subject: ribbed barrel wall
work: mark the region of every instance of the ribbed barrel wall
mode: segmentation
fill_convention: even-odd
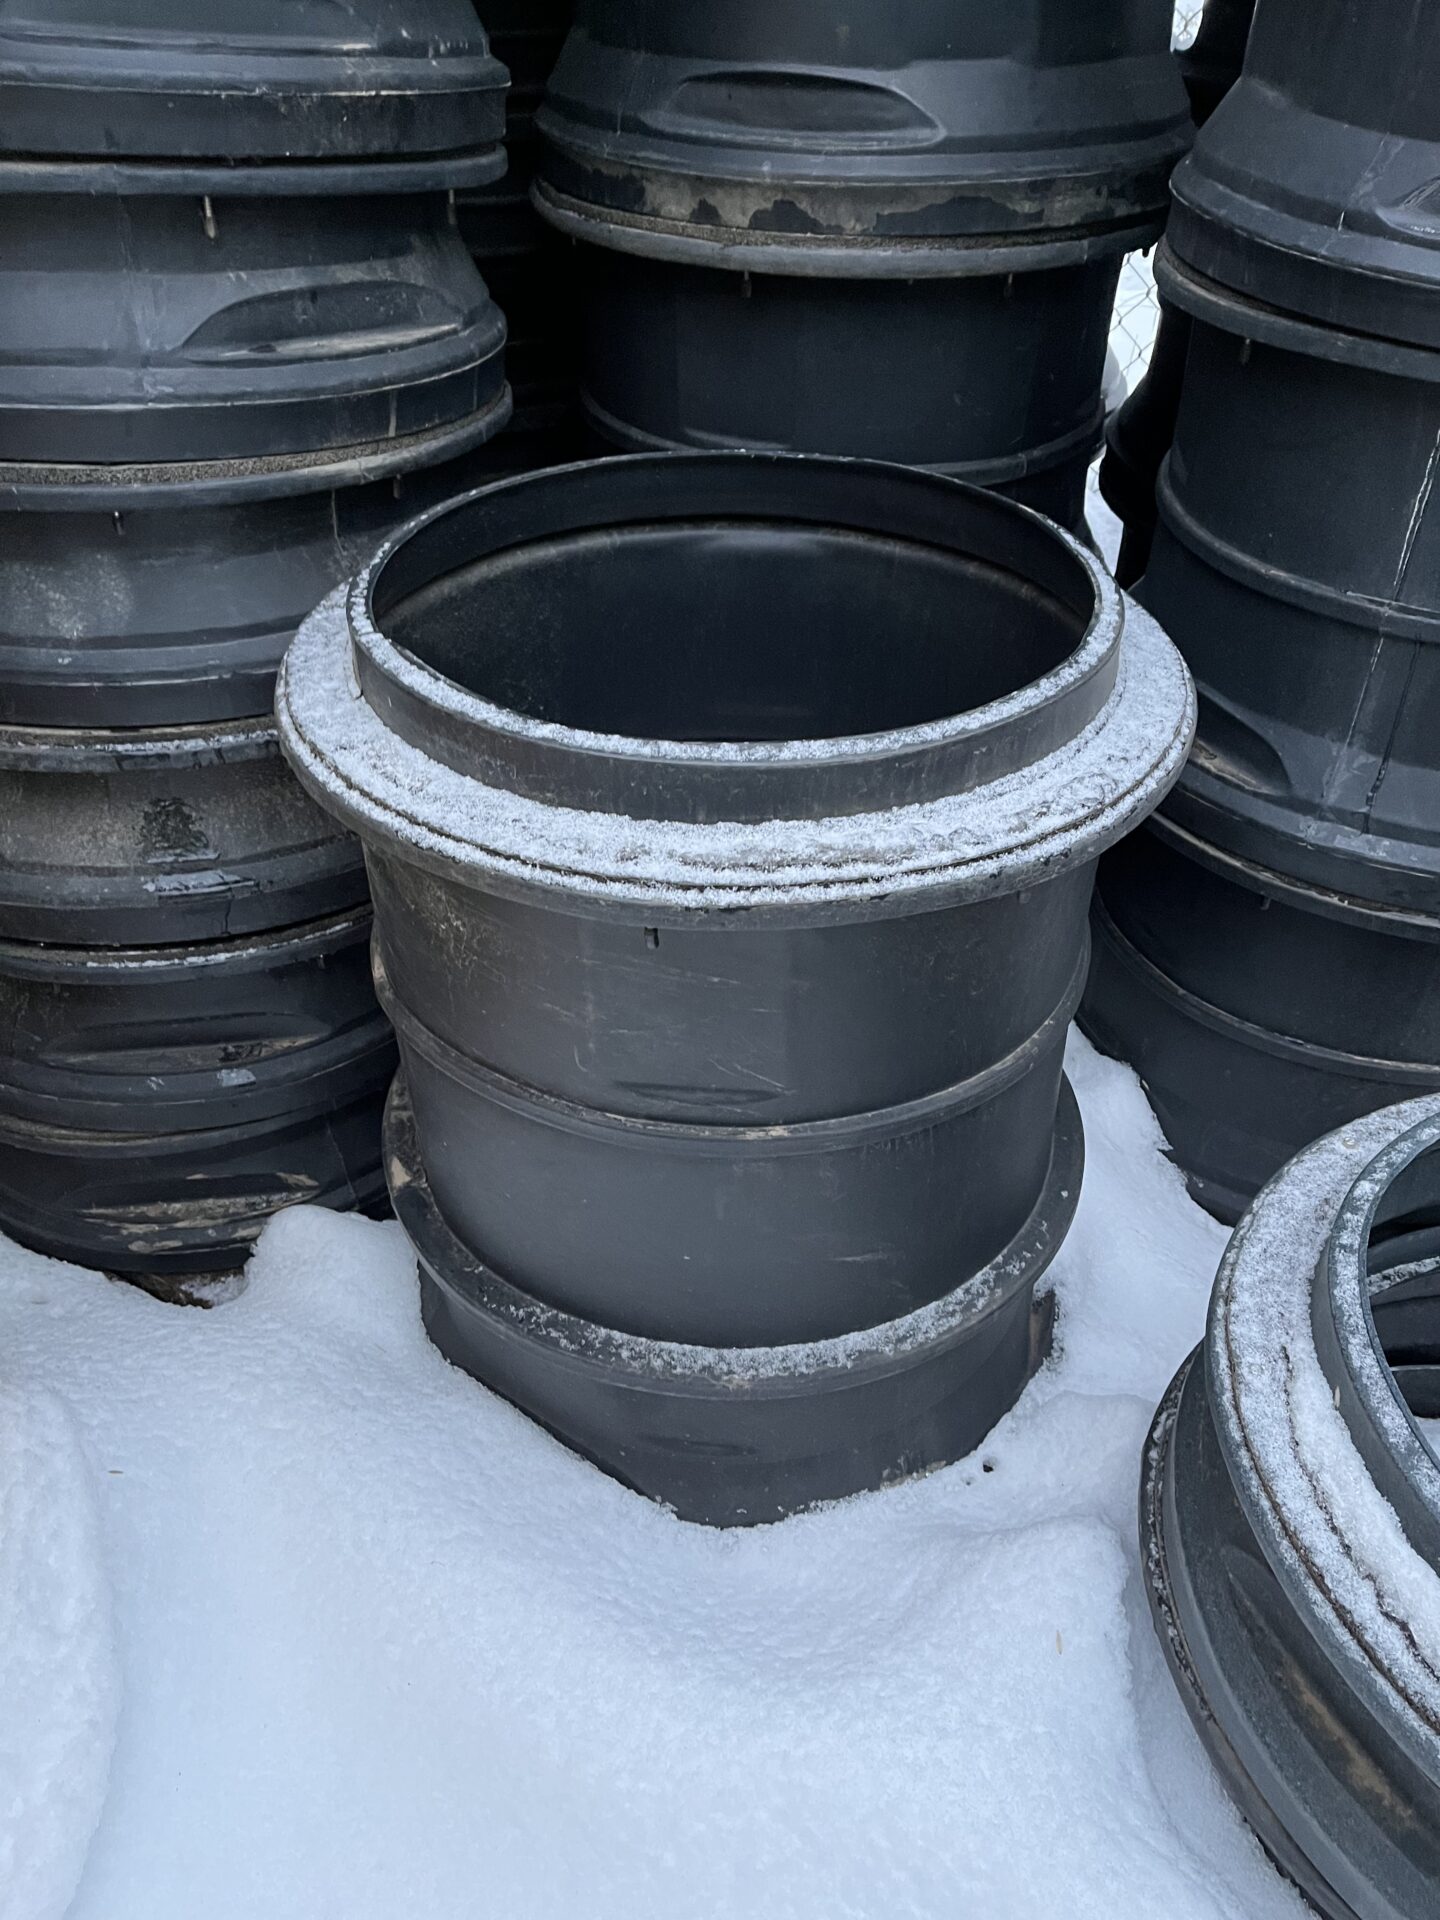
[[[1094,859],[1174,778],[1190,734],[1190,687],[1167,641],[1072,540],[1011,504],[931,476],[861,463],[720,454],[623,460],[509,481],[422,521],[305,626],[286,660],[277,707],[286,752],[314,796],[362,834],[374,893],[376,977],[403,1056],[388,1132],[391,1195],[420,1255],[427,1323],[446,1352],[620,1477],[700,1520],[754,1522],[963,1453],[1016,1397],[1038,1354],[1033,1295],[1078,1199],[1080,1134],[1061,1068],[1066,1029],[1084,979]]]
[[[379,1114],[394,1047],[362,967],[369,912],[361,852],[297,787],[279,756],[269,715],[279,657],[309,608],[412,512],[477,479],[479,452],[510,416],[502,320],[458,233],[453,194],[499,176],[505,78],[466,0],[257,5],[203,26],[186,7],[77,0],[63,14],[18,0],[0,30],[0,852],[0,1224],[48,1252],[142,1276],[235,1266],[275,1205],[306,1197],[344,1206],[381,1201]]]
[[[621,7],[583,0],[537,120],[542,146],[534,195],[542,215],[580,244],[583,405],[602,441],[626,450],[747,446],[887,458],[920,464],[1004,491],[1079,525],[1088,460],[1101,432],[1107,328],[1122,254],[1160,233],[1167,175],[1190,130],[1163,0],[1112,0],[1084,9],[1037,0],[1003,14],[976,2],[870,7],[838,28],[831,8],[812,3],[762,9],[729,0]]]
[[[1137,1064],[1197,1197],[1232,1221],[1292,1153],[1330,1127],[1440,1082],[1440,777],[1433,719],[1440,696],[1440,511],[1434,494],[1440,431],[1440,252],[1419,210],[1415,181],[1440,158],[1440,43],[1432,11],[1407,4],[1312,9],[1261,0],[1244,73],[1175,175],[1175,214],[1157,264],[1158,285],[1190,334],[1173,447],[1160,475],[1154,548],[1138,595],[1173,635],[1196,676],[1200,713],[1195,751],[1150,834],[1101,865],[1095,962],[1081,1021],[1104,1044]]]

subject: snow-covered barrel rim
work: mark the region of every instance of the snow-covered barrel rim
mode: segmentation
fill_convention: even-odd
[[[1217,1278],[1205,1340],[1210,1415],[1232,1482],[1266,1558],[1313,1634],[1427,1774],[1440,1773],[1440,1473],[1385,1361],[1375,1328],[1366,1255],[1378,1210],[1402,1173],[1440,1145],[1440,1095],[1381,1109],[1327,1136],[1293,1160],[1262,1192],[1233,1236]]]
[[[1091,860],[1153,808],[1177,779],[1194,730],[1194,691],[1179,655],[1148,615],[1124,600],[1093,554],[1028,509],[939,476],[872,462],[729,452],[631,458],[525,476],[469,495],[414,523],[381,550],[368,573],[330,596],[304,625],[281,670],[276,709],[283,747],[301,779],[333,813],[401,858],[472,885],[523,896],[539,890],[605,906],[644,906],[659,913],[758,908],[825,919],[904,911],[1012,891]],[[425,665],[382,633],[372,611],[388,567],[426,538],[444,540],[446,516],[514,513],[530,488],[703,484],[708,476],[733,487],[766,480],[796,490],[873,489],[1003,533],[1083,585],[1088,616],[1081,639],[1057,666],[994,701],[889,732],[792,741],[675,741],[586,732],[505,710]],[[710,780],[738,801],[706,818],[657,817],[661,785]],[[833,795],[858,774],[880,787],[859,801],[807,815],[802,805],[755,808],[749,783],[766,780],[769,799],[805,788]],[[578,767],[601,786],[617,766],[628,787],[603,794],[604,806],[576,804]],[[547,797],[523,790],[538,768],[553,783]],[[643,790],[646,812],[625,811],[629,795]]]

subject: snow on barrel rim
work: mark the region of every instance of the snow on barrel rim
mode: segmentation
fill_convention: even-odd
[[[1440,1095],[1389,1107],[1344,1126],[1300,1154],[1264,1189],[1230,1241],[1212,1298],[1205,1348],[1210,1410],[1229,1475],[1267,1559],[1311,1631],[1341,1662],[1357,1689],[1431,1774],[1440,1766],[1440,1468],[1427,1447],[1384,1359],[1372,1317],[1366,1255],[1378,1210],[1402,1173],[1440,1146]]]
[[[595,907],[644,903],[660,913],[743,908],[832,919],[911,911],[1013,891],[1089,861],[1152,810],[1177,778],[1194,730],[1194,691],[1181,658],[1152,619],[1122,597],[1096,558],[1058,528],[1022,507],[941,476],[875,463],[806,456],[728,452],[628,458],[528,475],[464,497],[414,523],[383,548],[368,572],[320,605],[288,652],[276,698],[282,745],[303,782],[350,826],[415,863],[497,892],[586,898]],[[1064,577],[1078,636],[1063,658],[1028,682],[970,709],[885,732],[799,740],[648,740],[563,726],[500,707],[425,665],[382,632],[371,608],[385,605],[387,569],[485,518],[520,521],[547,496],[614,501],[629,490],[652,512],[656,494],[774,497],[850,501],[846,529],[865,532],[865,507],[883,502],[882,529],[901,508],[948,532],[910,544],[990,565],[961,535],[977,530],[1023,560],[1019,585],[1027,593]],[[685,818],[683,796],[703,795]]]

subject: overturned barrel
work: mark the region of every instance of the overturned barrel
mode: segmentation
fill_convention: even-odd
[[[1440,1189],[1440,1099],[1433,1096],[1378,1111],[1311,1145],[1265,1189],[1232,1239],[1214,1288],[1205,1340],[1165,1395],[1144,1451],[1140,1509],[1141,1560],[1162,1653],[1220,1779],[1271,1855],[1325,1920],[1429,1920],[1440,1881],[1440,1724],[1434,1679],[1440,1660],[1440,1468],[1419,1422],[1440,1416],[1440,1264],[1433,1226]]]
[[[397,1207],[421,1250],[428,1321],[446,1351],[611,1471],[699,1520],[761,1520],[964,1452],[1014,1400],[1032,1364],[1031,1299],[1077,1201],[1079,1126],[1060,1094],[1064,1034],[1084,977],[1090,885],[1098,852],[1152,807],[1179,770],[1193,721],[1189,681],[1172,649],[1074,541],[993,496],[903,469],[779,456],[695,455],[605,462],[508,481],[422,520],[303,628],[283,667],[277,706],[284,747],[303,783],[364,840],[376,910],[376,979],[400,1039],[405,1081],[394,1102],[390,1174]]]
[[[1269,1177],[1309,1141],[1348,1119],[1440,1084],[1440,760],[1432,719],[1440,693],[1440,515],[1433,494],[1440,434],[1440,355],[1402,343],[1340,332],[1241,298],[1183,264],[1165,245],[1158,282],[1191,333],[1174,450],[1161,475],[1154,546],[1139,595],[1181,646],[1198,684],[1196,749],[1152,830],[1101,863],[1094,961],[1081,1024],[1140,1071],[1193,1193],[1221,1217],[1233,1222]]]
[[[1190,137],[1184,90],[1169,51],[1170,7],[1160,0],[1081,7],[1053,0],[998,15],[984,0],[872,6],[842,22],[822,3],[763,9],[735,0],[633,5],[584,0],[536,121],[542,139],[535,202],[547,221],[580,243],[583,406],[603,441],[627,450],[748,446],[904,460],[1007,492],[1073,526],[1081,520],[1087,464],[1102,431],[1105,349],[1121,255],[1159,237],[1169,171]]]

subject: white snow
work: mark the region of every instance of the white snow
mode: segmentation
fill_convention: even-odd
[[[413,1263],[397,1229],[299,1207],[264,1235],[243,1292],[205,1312],[176,1306],[0,1244],[0,1920],[69,1914],[82,1920],[693,1920],[942,1920],[1302,1920],[1302,1910],[1223,1799],[1162,1665],[1140,1591],[1134,1512],[1140,1447],[1156,1399],[1196,1339],[1225,1235],[1187,1200],[1133,1076],[1074,1040],[1070,1059],[1090,1138],[1086,1193],[1057,1275],[1062,1351],[976,1457],[927,1479],[752,1533],[690,1528],[610,1482],[440,1360],[420,1331]]]

